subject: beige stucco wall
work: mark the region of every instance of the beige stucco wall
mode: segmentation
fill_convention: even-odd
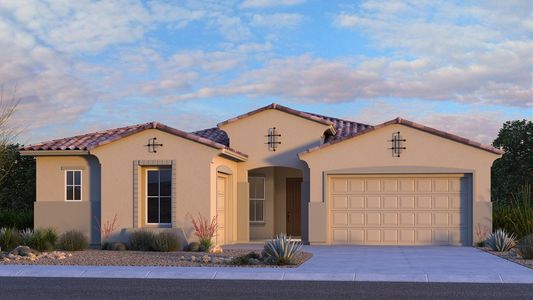
[[[310,230],[310,243],[328,243],[327,208],[323,183],[327,173],[334,173],[352,168],[357,169],[352,173],[385,173],[389,172],[406,173],[431,173],[450,172],[459,170],[463,173],[472,173],[473,183],[473,214],[472,223],[474,228],[477,224],[491,228],[492,210],[490,195],[490,169],[493,161],[499,157],[498,155],[402,125],[390,125],[317,151],[305,154],[300,157],[308,163],[310,170]],[[403,151],[401,157],[392,157],[390,140],[392,133],[400,130],[402,136],[406,139],[405,145],[407,149]]]
[[[100,160],[102,172],[102,221],[111,220],[116,213],[120,229],[134,227],[133,220],[133,160],[174,160],[176,171],[175,189],[176,193],[176,227],[183,229],[188,239],[195,239],[190,221],[186,214],[195,215],[199,213],[210,218],[215,212],[216,176],[216,167],[225,164],[237,172],[235,165],[231,160],[217,158],[219,150],[154,129],[150,129],[97,148],[91,151]],[[157,137],[157,142],[164,145],[157,149],[157,153],[149,153],[146,146],[149,138]],[[143,201],[141,194],[139,200]],[[139,214],[139,218],[145,217]]]
[[[90,239],[91,243],[99,243],[99,237],[94,234],[94,214],[98,207],[99,203],[98,194],[92,195],[90,187],[91,170],[91,166],[89,162],[90,157],[76,156],[67,157],[65,156],[38,156],[36,159],[36,201],[34,204],[34,224],[35,228],[46,228],[50,227],[56,229],[58,233],[62,233],[68,230],[78,230],[83,232]],[[65,170],[82,170],[82,201],[65,201]]]

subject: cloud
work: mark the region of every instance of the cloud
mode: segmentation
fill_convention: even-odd
[[[294,27],[298,25],[303,21],[304,17],[303,15],[294,13],[277,13],[273,14],[255,14],[251,17],[250,25],[256,27],[268,27],[277,29],[287,27]]]
[[[418,101],[399,103],[390,99],[389,101],[377,101],[373,102],[367,107],[361,110],[356,114],[347,118],[361,122],[376,125],[393,119],[397,117],[401,117],[421,124],[441,130],[485,144],[491,144],[496,137],[501,126],[507,119],[502,113],[493,111],[485,111],[478,109],[452,113],[438,112],[438,108],[434,107],[431,103],[422,103]]]
[[[304,0],[246,0],[241,3],[240,7],[243,8],[265,8],[269,7],[288,6],[292,6],[300,4],[301,4],[306,1]]]

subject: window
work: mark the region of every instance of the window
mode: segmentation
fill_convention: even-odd
[[[264,222],[264,213],[265,187],[265,177],[249,177],[249,182],[250,190],[249,188],[250,208],[250,222]]]
[[[66,201],[82,201],[82,170],[68,170],[65,172],[66,182],[66,189],[65,193],[66,193],[65,197]]]
[[[146,216],[148,224],[171,224],[171,204],[172,176],[171,169],[148,169],[146,175],[146,180],[147,184],[146,189]]]

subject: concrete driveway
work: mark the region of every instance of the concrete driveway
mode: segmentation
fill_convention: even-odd
[[[423,246],[412,247],[406,246],[308,246],[304,249],[313,253],[313,258],[298,269],[299,272],[350,274],[356,274],[357,279],[363,281],[417,281],[440,282],[502,282],[533,283],[533,270],[482,251],[473,247]]]

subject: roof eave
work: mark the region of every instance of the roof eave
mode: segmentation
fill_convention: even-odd
[[[228,157],[239,162],[245,162],[248,160],[248,156],[234,151],[230,150],[226,148],[222,148],[220,152],[221,155],[224,156]]]
[[[20,153],[23,156],[64,156],[83,155],[88,155],[91,153],[87,150],[21,150]]]

